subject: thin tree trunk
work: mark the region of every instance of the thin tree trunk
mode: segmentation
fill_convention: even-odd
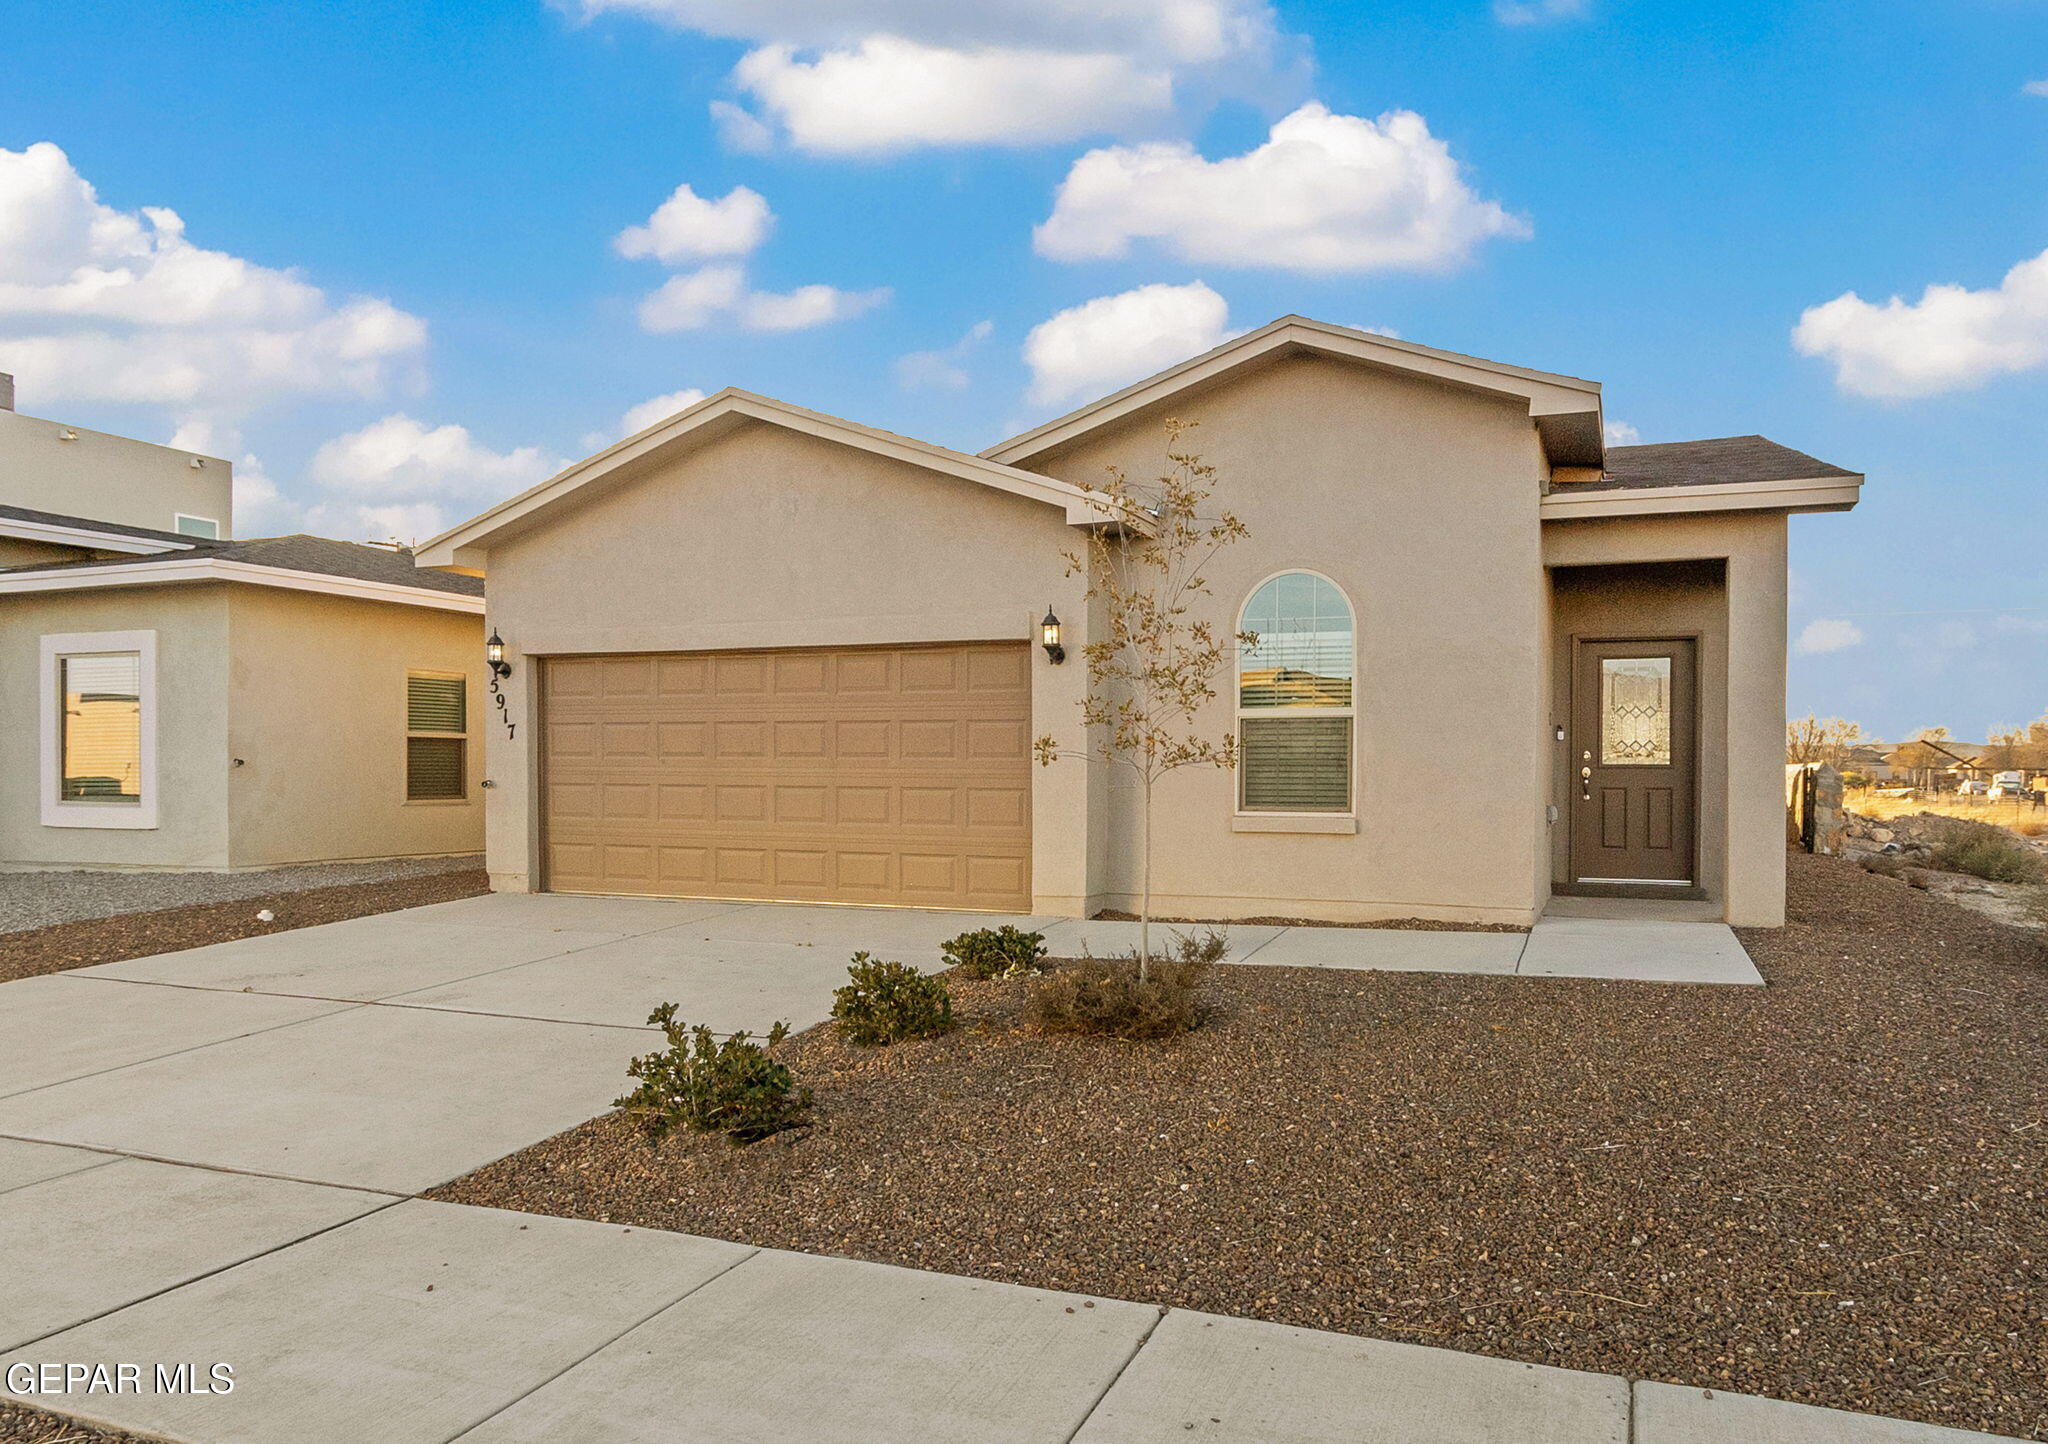
[[[1149,981],[1149,931],[1151,908],[1151,813],[1153,780],[1149,775],[1144,778],[1141,809],[1141,884],[1140,939],[1138,955],[1139,981]]]

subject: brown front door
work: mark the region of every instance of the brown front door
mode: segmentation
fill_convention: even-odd
[[[1690,638],[1640,641],[1579,641],[1575,650],[1570,768],[1571,882],[1584,887],[1666,894],[1695,886],[1696,647]]]

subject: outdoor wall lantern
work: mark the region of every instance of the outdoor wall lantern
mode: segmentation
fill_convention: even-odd
[[[1050,605],[1041,625],[1041,635],[1042,645],[1050,661],[1056,665],[1065,661],[1065,652],[1061,642],[1061,624]]]
[[[504,659],[505,644],[500,636],[494,629],[486,644],[487,662],[493,673],[498,677],[507,677],[512,673],[512,667]]]

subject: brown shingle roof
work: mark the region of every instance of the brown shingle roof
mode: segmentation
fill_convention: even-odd
[[[107,522],[94,519],[10,505],[0,505],[0,518],[4,518],[101,533],[113,536],[191,545],[203,541],[198,538],[176,533]]]
[[[303,534],[225,542],[200,542],[188,551],[51,564],[29,564],[0,571],[85,571],[113,566],[145,565],[205,559],[229,560],[254,565],[473,596],[484,595],[484,579],[417,568],[409,550],[378,547]]]
[[[1834,477],[1859,478],[1861,474],[1827,463],[1758,435],[1606,448],[1606,472],[1600,480],[1555,485],[1554,494],[1637,488],[1773,482]]]

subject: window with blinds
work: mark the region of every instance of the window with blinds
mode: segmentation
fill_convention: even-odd
[[[142,800],[142,752],[141,659],[135,652],[64,656],[58,659],[61,736],[59,798],[63,801],[135,806]]]
[[[450,674],[408,673],[407,684],[406,793],[408,801],[460,800],[466,797],[467,715],[467,685],[464,676]]]
[[[1350,810],[1354,713],[1355,636],[1351,608],[1334,584],[1312,573],[1294,571],[1268,580],[1255,591],[1243,610],[1238,630],[1255,635],[1255,641],[1241,644],[1238,695],[1240,746],[1240,808],[1247,812],[1341,812]]]

